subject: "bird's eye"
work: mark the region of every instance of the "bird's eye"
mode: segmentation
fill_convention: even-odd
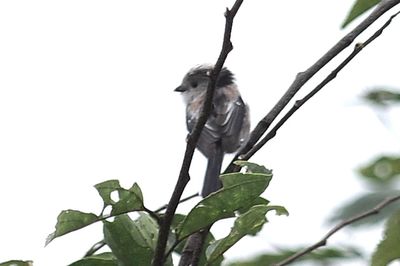
[[[191,83],[191,87],[194,88],[195,88],[199,85],[198,84],[196,81],[192,81]]]

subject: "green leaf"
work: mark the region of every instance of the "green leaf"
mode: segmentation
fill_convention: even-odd
[[[216,241],[210,245],[207,249],[206,253],[208,261],[212,262],[221,256],[225,252],[235,244],[243,237],[247,235],[254,235],[259,232],[267,221],[265,216],[269,210],[275,210],[279,215],[284,214],[288,214],[285,208],[278,206],[257,205],[250,208],[250,210],[237,218],[231,231],[228,236],[222,239]]]
[[[247,206],[243,207],[239,209],[238,208],[238,213],[241,214],[245,213],[246,212],[252,207],[256,205],[268,205],[270,202],[266,199],[262,197],[258,197]]]
[[[235,173],[220,176],[224,186],[222,190],[212,193],[197,204],[186,217],[177,229],[179,238],[182,239],[191,234],[221,219],[232,217],[235,211],[245,206],[247,206],[257,198],[267,187],[271,179],[270,175],[258,174],[251,174]]]
[[[148,233],[146,229],[141,230],[138,225],[138,224],[131,220],[128,215],[121,215],[116,217],[113,222],[104,221],[104,237],[105,242],[110,248],[121,266],[126,265],[151,265],[151,260],[153,256],[153,250],[152,241],[148,241]]]
[[[265,190],[269,183],[272,177],[272,175],[271,174],[251,173],[245,173],[247,174],[241,173],[231,173],[227,174],[224,174],[220,176],[223,185],[223,189],[226,189],[235,186],[242,183],[246,180],[253,181],[251,182],[256,182],[260,181],[262,182],[267,181],[266,186],[264,190]]]
[[[186,215],[176,213],[174,216],[173,220],[172,221],[171,228],[176,229],[183,220],[185,219]]]
[[[140,213],[139,219],[135,220],[135,224],[138,229],[141,236],[146,243],[146,245],[151,247],[154,251],[157,243],[158,230],[158,226],[157,222],[146,213]]]
[[[276,215],[280,216],[283,215],[288,216],[289,214],[289,213],[285,207],[281,206],[273,205],[269,205],[268,208],[267,212],[274,210]]]
[[[2,263],[0,263],[0,266],[33,266],[33,262],[31,261],[14,260],[12,260]]]
[[[137,211],[144,210],[143,203],[143,196],[140,187],[135,182],[129,190],[121,187],[118,180],[109,180],[95,185],[95,187],[102,198],[104,203],[105,207],[110,205],[112,206],[111,215],[113,216],[133,211]],[[119,200],[115,201],[111,199],[111,195],[114,191],[118,191]]]
[[[95,187],[102,198],[104,202],[105,205],[111,205],[115,203],[116,202],[111,199],[111,193],[118,190],[122,189],[118,180],[109,180],[95,185]]]
[[[387,106],[392,105],[398,103],[400,103],[400,93],[398,89],[382,88],[378,88],[380,87],[372,89],[363,96],[364,99],[369,102],[378,106]]]
[[[112,208],[111,215],[117,215],[133,211],[137,211],[144,210],[143,203],[143,196],[141,191],[138,185],[135,183],[129,190],[123,189],[118,189],[120,200],[114,204],[113,204]]]
[[[86,213],[75,210],[65,210],[60,213],[57,219],[56,229],[53,233],[49,235],[46,241],[46,245],[50,243],[54,238],[61,236],[89,225],[97,221],[98,221],[99,217],[92,213]]]
[[[394,179],[400,177],[400,157],[396,156],[382,156],[365,166],[359,169],[359,172],[370,181],[381,184],[387,184]]]
[[[353,5],[349,13],[344,21],[342,25],[342,28],[346,27],[348,24],[361,15],[380,2],[380,0],[356,0]]]
[[[118,263],[116,259],[112,253],[108,252],[104,253],[103,253],[87,257],[84,258],[69,265],[70,266],[118,266]]]
[[[236,164],[242,167],[246,167],[248,173],[260,173],[265,174],[272,175],[272,170],[270,170],[261,165],[258,165],[258,164],[246,161],[239,161],[241,160],[233,162]]]
[[[207,258],[206,251],[208,246],[212,244],[215,240],[214,236],[210,233],[209,233],[206,238],[203,249],[202,250],[200,256],[199,264],[198,265],[217,266],[221,265],[224,258],[222,255],[217,258],[213,261],[211,262],[207,262]]]
[[[143,195],[141,190],[137,183],[134,183],[130,189],[128,191],[124,189],[119,191],[120,198],[124,198],[125,196],[130,194],[131,193],[135,194],[135,196],[139,201],[143,202]]]
[[[155,250],[158,234],[158,224],[146,213],[139,213],[139,218],[133,221],[129,217],[128,215],[120,215],[116,217],[113,222],[104,221],[104,241],[110,248],[115,256],[118,260],[118,266],[129,265],[151,265],[151,261]],[[172,265],[172,259],[170,255],[164,265]]]
[[[335,215],[329,218],[329,223],[336,223],[355,216],[369,210],[387,198],[395,196],[400,194],[400,191],[384,191],[373,193],[368,193],[360,196],[347,203],[343,206],[340,206],[333,212]],[[399,206],[396,206],[396,204],[391,204],[383,209],[377,214],[363,219],[358,222],[347,225],[350,227],[359,227],[362,225],[371,225],[380,222],[384,219],[390,216],[394,211],[399,210]]]
[[[371,266],[386,266],[391,262],[395,260],[400,258],[400,210],[391,216],[387,222],[385,228],[383,240],[379,243],[372,257],[372,261]]]

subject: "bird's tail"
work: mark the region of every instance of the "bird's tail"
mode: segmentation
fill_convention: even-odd
[[[216,191],[222,187],[222,184],[219,178],[220,173],[222,165],[224,154],[221,145],[216,145],[216,148],[214,153],[208,158],[208,162],[205,176],[202,190],[201,194],[203,198],[207,196],[211,193]]]

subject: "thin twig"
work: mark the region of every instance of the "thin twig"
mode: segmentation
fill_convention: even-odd
[[[354,48],[351,54],[341,63],[319,84],[309,93],[305,97],[301,99],[296,101],[292,107],[279,121],[268,133],[265,137],[250,149],[245,155],[241,156],[241,159],[248,160],[252,156],[260,149],[271,139],[275,136],[277,132],[284,123],[304,104],[309,100],[317,93],[326,85],[335,78],[340,71],[360,52],[369,44],[382,34],[383,31],[400,12],[397,12],[389,18],[390,19],[370,37],[363,43],[357,43]]]
[[[145,212],[147,212],[150,216],[151,217],[157,221],[155,222],[159,223],[157,224],[160,225],[162,221],[161,220],[160,216],[157,215],[157,213],[148,209],[144,206],[143,207]]]
[[[168,205],[160,227],[155,253],[152,265],[157,266],[163,265],[165,258],[165,254],[166,246],[173,217],[181,197],[186,186],[190,179],[189,174],[189,170],[195,149],[202,130],[210,114],[212,107],[212,101],[215,89],[216,81],[229,53],[233,48],[230,40],[233,22],[233,20],[243,1],[244,0],[237,0],[234,4],[231,10],[227,9],[225,14],[226,20],[223,42],[221,51],[217,61],[211,73],[206,95],[206,99],[202,111],[193,131],[191,133],[188,138],[186,150],[177,182],[175,188]]]
[[[198,194],[200,193],[197,193],[193,194],[187,197],[180,200],[179,203],[179,204],[187,201],[200,195]],[[168,207],[168,204],[165,204],[165,205],[159,208],[154,211],[156,213],[160,212],[164,210]]]
[[[93,255],[99,250],[106,245],[105,241],[103,240],[100,241],[96,243],[88,250],[84,256],[85,257],[91,256]]]
[[[282,266],[287,265],[292,262],[305,255],[322,246],[326,245],[329,238],[337,232],[346,226],[352,224],[365,218],[374,215],[378,214],[381,210],[390,204],[400,199],[400,195],[392,197],[390,197],[384,200],[373,208],[365,212],[355,216],[340,223],[330,230],[321,240],[307,248],[301,251],[274,265],[275,266]]]
[[[234,172],[239,170],[238,166],[237,166],[232,163],[240,158],[240,157],[249,152],[269,128],[271,124],[305,83],[310,79],[328,63],[352,43],[355,39],[359,35],[380,17],[394,6],[400,3],[400,0],[383,0],[376,7],[367,18],[366,18],[357,26],[340,40],[309,68],[305,71],[297,74],[295,79],[283,96],[279,100],[266,116],[260,121],[252,132],[246,145],[239,150],[227,168],[224,173]]]

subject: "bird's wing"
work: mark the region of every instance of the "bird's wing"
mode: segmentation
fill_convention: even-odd
[[[243,127],[244,127],[243,123],[248,111],[246,106],[241,97],[239,97],[235,102],[231,103],[227,111],[222,124],[222,143],[223,149],[226,153],[230,153],[236,151],[240,146],[242,142],[240,138],[243,138]]]
[[[231,136],[239,133],[242,127],[243,121],[243,120],[246,114],[246,107],[241,97],[239,97],[236,101],[229,104],[225,113],[220,118],[220,125],[222,128],[222,132],[224,136]]]
[[[215,149],[214,145],[223,145],[223,151],[229,153],[236,151],[239,147],[241,143],[241,135],[244,119],[247,114],[247,107],[240,96],[233,102],[226,101],[226,99],[221,99],[222,102],[214,102],[213,109],[202,131],[197,147],[207,158],[210,154]],[[189,132],[192,132],[197,121],[197,117],[187,117],[187,127]],[[214,100],[218,101],[219,99]]]

